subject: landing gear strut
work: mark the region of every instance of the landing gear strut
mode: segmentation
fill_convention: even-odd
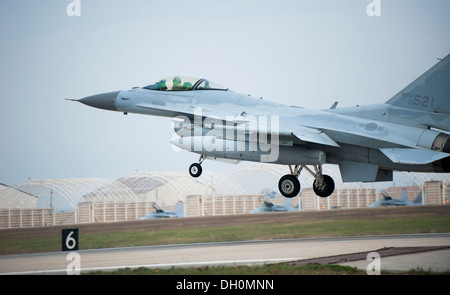
[[[289,167],[291,174],[284,175],[279,181],[278,186],[280,192],[284,197],[288,198],[292,198],[298,195],[300,191],[301,186],[298,178],[300,174],[303,169],[307,170],[315,179],[313,183],[313,189],[316,194],[321,197],[326,197],[330,196],[333,192],[335,187],[334,180],[328,175],[322,175],[322,165],[315,165],[313,171],[305,165],[296,165],[293,170],[291,164]]]
[[[202,173],[202,169],[201,165],[204,160],[206,159],[206,156],[202,155],[201,155],[198,163],[194,163],[190,165],[189,170],[190,175],[195,178],[199,177]]]

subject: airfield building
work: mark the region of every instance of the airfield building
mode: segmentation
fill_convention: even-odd
[[[139,172],[126,175],[115,180],[102,178],[33,180],[26,180],[10,186],[0,185],[0,229],[12,228],[84,223],[126,221],[136,220],[154,210],[156,204],[165,210],[174,210],[177,202],[182,200],[186,217],[201,216],[247,214],[252,210],[261,206],[264,198],[268,198],[275,204],[284,204],[285,198],[279,195],[277,186],[279,176],[287,173],[286,166],[253,164],[239,166],[224,173],[205,171],[200,178],[192,178],[186,171],[164,172]],[[300,211],[327,210],[353,208],[365,208],[382,197],[380,191],[384,188],[393,198],[400,198],[401,192],[406,187],[408,199],[413,201],[419,192],[423,191],[423,205],[442,205],[450,203],[450,174],[430,174],[410,173],[410,186],[395,187],[394,183],[369,184],[336,182],[336,189],[329,198],[321,198],[315,195],[311,187],[314,178],[307,173],[301,173],[300,180],[303,187],[299,196],[292,199],[292,204]],[[341,179],[338,166],[328,166],[325,171],[336,180]]]

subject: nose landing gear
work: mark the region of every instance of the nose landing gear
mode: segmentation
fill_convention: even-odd
[[[190,175],[195,178],[199,177],[202,173],[202,169],[201,165],[204,160],[205,160],[206,156],[202,155],[201,155],[198,163],[194,163],[190,165],[189,170]]]

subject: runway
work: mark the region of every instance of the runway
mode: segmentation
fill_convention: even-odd
[[[450,246],[450,233],[437,234],[380,235],[343,237],[290,239],[286,240],[253,241],[172,245],[83,250],[78,251],[78,261],[68,254],[74,252],[58,252],[0,256],[0,274],[66,274],[68,268],[73,266],[72,262],[78,262],[78,266],[82,272],[101,270],[105,271],[123,268],[147,267],[157,269],[175,267],[187,267],[211,265],[248,265],[285,262],[321,257],[375,250],[388,247],[411,247]],[[381,267],[386,270],[407,270],[419,267],[425,270],[440,271],[450,271],[450,249],[422,253],[381,258]],[[369,261],[360,261],[346,264],[354,265],[363,269],[368,265]]]

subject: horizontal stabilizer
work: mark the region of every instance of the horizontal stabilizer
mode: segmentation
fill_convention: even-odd
[[[327,145],[329,146],[340,147],[337,143],[326,134],[320,130],[306,127],[297,127],[295,131],[293,133],[297,138],[303,141],[319,144]]]
[[[426,164],[434,162],[450,156],[450,154],[431,150],[427,150],[406,148],[381,148],[380,151],[390,159],[393,163],[408,164],[415,164],[417,165],[422,164]]]

